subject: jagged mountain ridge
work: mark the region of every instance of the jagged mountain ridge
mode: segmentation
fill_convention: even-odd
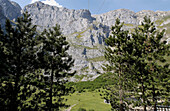
[[[71,78],[71,81],[81,80],[84,81],[91,79],[92,80],[98,76],[100,71],[102,74],[101,65],[106,62],[104,58],[104,48],[105,44],[104,40],[109,36],[110,32],[110,28],[115,22],[116,18],[118,18],[123,22],[125,23],[124,29],[128,29],[128,30],[135,27],[140,24],[143,19],[144,16],[150,16],[151,20],[155,22],[160,29],[165,28],[167,29],[167,35],[170,34],[170,11],[164,12],[166,11],[159,11],[153,12],[155,11],[144,10],[136,13],[130,10],[126,9],[120,9],[97,15],[91,15],[90,11],[85,9],[78,10],[63,8],[65,7],[60,7],[52,6],[45,4],[41,2],[35,2],[37,3],[30,4],[24,7],[25,8],[21,11],[23,12],[28,11],[31,15],[33,25],[34,24],[38,26],[38,30],[41,31],[46,28],[48,29],[49,28],[55,26],[56,23],[60,25],[61,29],[63,35],[66,36],[71,46],[68,52],[68,53],[72,55],[75,60],[73,70],[76,70],[78,75],[73,78]],[[0,5],[1,3],[2,0],[0,0]],[[169,41],[169,38],[165,38],[168,39]]]

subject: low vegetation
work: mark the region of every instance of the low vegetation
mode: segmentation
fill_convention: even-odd
[[[124,24],[124,26],[132,27],[136,26],[133,24]]]
[[[88,61],[95,62],[101,61],[105,61],[105,57],[103,56],[98,56],[100,57],[90,58],[89,57]]]
[[[111,73],[106,73],[108,74],[104,74],[96,78],[95,80],[91,81],[86,81],[74,82],[70,82],[65,85],[68,87],[74,87],[75,91],[79,92],[79,93],[87,91],[96,91],[94,90],[99,89],[105,86],[105,85],[109,85],[113,84],[112,80],[113,82],[111,75],[113,74]]]

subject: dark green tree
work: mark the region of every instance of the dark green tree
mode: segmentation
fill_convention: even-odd
[[[109,95],[109,96],[112,107],[115,111],[115,109],[122,111],[124,111],[126,102],[125,101],[125,90],[127,86],[126,85],[126,79],[128,76],[127,69],[128,55],[127,57],[128,45],[127,47],[128,42],[130,39],[129,32],[122,29],[123,25],[124,24],[119,22],[121,21],[118,19],[116,19],[116,23],[115,24],[112,28],[112,35],[111,35],[105,40],[107,45],[105,53],[105,57],[106,59],[109,63],[107,66],[106,64],[104,69],[107,71],[111,71],[113,74],[113,78],[114,78],[113,82],[115,83],[114,86],[108,86],[105,88],[111,91],[104,94]]]
[[[169,46],[165,40],[163,40],[165,30],[160,31],[156,30],[156,28],[154,24],[148,17],[144,17],[144,21],[142,23],[141,27],[136,28],[134,33],[132,33],[132,38],[131,44],[133,44],[132,47],[133,50],[130,57],[133,61],[131,65],[131,70],[133,74],[133,81],[137,83],[138,84],[135,89],[138,89],[137,94],[140,100],[142,97],[142,104],[144,108],[144,111],[146,111],[146,107],[149,106],[153,105],[155,111],[156,111],[156,107],[158,98],[160,98],[166,95],[167,95],[167,87],[168,83],[167,79],[169,74],[168,64],[164,65],[160,65],[160,62],[165,62],[166,60],[164,57],[169,54]],[[138,94],[142,93],[141,94],[141,95]]]
[[[71,68],[73,65],[74,61],[70,55],[68,54],[69,44],[66,40],[66,37],[61,36],[60,27],[57,25],[51,29],[47,30],[45,30],[42,32],[42,36],[39,38],[41,42],[42,40],[41,48],[40,52],[38,54],[39,60],[42,65],[41,64],[41,68],[45,70],[45,72],[47,72],[49,79],[47,86],[49,86],[47,92],[47,99],[46,103],[49,111],[54,110],[59,110],[59,107],[61,107],[65,105],[62,103],[63,99],[62,96],[68,93],[69,89],[66,88],[65,84],[67,81],[67,77],[72,76],[75,74],[73,73],[69,73],[70,70],[71,72]]]
[[[143,106],[144,111],[146,111],[146,108],[150,106],[156,111],[156,105],[158,104],[158,100],[166,100],[165,104],[168,104],[169,88],[169,80],[168,82],[169,74],[169,64],[164,63],[163,65],[160,65],[161,62],[166,62],[166,59],[163,57],[169,56],[169,46],[165,40],[163,40],[165,30],[160,31],[156,30],[154,24],[148,17],[144,17],[144,21],[141,26],[135,29],[131,34],[126,31],[121,30],[123,24],[119,25],[121,23],[117,19],[115,26],[112,27],[112,36],[105,40],[107,44],[105,56],[109,63],[104,69],[108,71],[112,71],[115,85],[105,87],[111,91],[105,93],[107,98],[110,99],[111,104],[114,109],[119,107],[122,111],[123,104],[121,107],[121,103],[129,103],[132,99],[132,105],[137,106]],[[128,102],[125,100],[129,100]],[[119,105],[118,102],[116,102],[119,101]]]
[[[1,79],[1,87],[2,89],[3,82],[7,81],[6,88],[10,89],[10,96],[6,95],[7,98],[3,100],[6,105],[4,105],[6,110],[13,111],[17,111],[19,107],[21,101],[19,95],[22,84],[22,78],[24,78],[27,74],[35,71],[35,68],[34,70],[36,55],[35,56],[36,48],[36,38],[37,34],[36,30],[36,26],[31,24],[31,19],[28,13],[24,13],[22,17],[18,18],[15,25],[11,25],[13,24],[8,20],[7,19],[5,33],[1,33],[3,32],[1,30],[0,39],[1,46],[0,51],[0,55],[2,58],[0,59],[1,73],[0,71]],[[7,92],[3,92],[2,95]]]
[[[20,99],[21,97],[21,102],[20,102],[21,104],[19,108],[19,110],[29,111],[31,110],[38,111],[47,110],[46,105],[44,102],[46,98],[46,92],[45,87],[46,89],[46,83],[45,78],[43,74],[43,70],[41,69],[37,69],[36,71],[32,73],[28,73],[25,77],[20,80],[22,80],[22,84],[23,84],[21,87],[19,95]]]

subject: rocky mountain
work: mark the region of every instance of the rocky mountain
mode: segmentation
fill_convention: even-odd
[[[18,18],[17,17],[21,16],[21,10],[22,10],[20,6],[15,2],[8,0],[0,0],[0,22],[2,27],[4,28],[5,22],[7,18],[11,20],[15,20],[14,21]]]
[[[59,24],[63,35],[66,36],[71,46],[68,52],[75,60],[73,70],[77,70],[77,75],[73,78],[71,78],[71,81],[76,81],[80,80],[84,81],[88,80],[92,80],[98,76],[102,73],[102,67],[101,69],[102,64],[106,62],[104,58],[104,50],[105,44],[104,40],[109,36],[110,32],[110,28],[115,22],[116,18],[118,18],[125,23],[124,29],[130,30],[140,24],[144,16],[150,16],[151,20],[154,21],[159,29],[166,28],[167,30],[166,35],[167,33],[167,38],[166,38],[169,42],[170,28],[170,11],[164,12],[166,11],[159,11],[153,12],[155,11],[144,10],[136,13],[130,10],[126,9],[120,9],[97,15],[91,15],[90,11],[85,9],[77,10],[72,9],[68,9],[63,7],[50,6],[41,2],[38,2],[25,6],[22,12],[28,11],[31,15],[32,23],[38,26],[38,30],[41,31],[44,29],[49,28],[55,26],[56,23]],[[0,15],[1,18],[6,17],[12,19],[20,15],[19,11],[20,7],[14,3],[7,0],[0,0],[0,9],[9,9],[4,12],[0,10],[0,13],[4,13],[3,16]],[[10,15],[6,12],[10,12],[13,6],[17,7],[16,8],[15,15],[12,11]],[[7,3],[10,6],[7,8]],[[9,1],[6,3],[3,1]],[[5,3],[6,5],[1,5]]]
[[[0,6],[0,22],[2,27],[4,28],[5,23],[6,19],[5,14],[4,16],[4,12],[2,6]]]
[[[144,16],[150,16],[151,20],[156,22],[157,26],[161,29],[162,28],[166,28],[167,30],[167,34],[169,34],[170,27],[170,11],[165,12],[163,11],[159,11],[153,12],[155,11],[144,10],[136,13],[130,10],[126,9],[120,9],[108,12],[103,14],[97,15],[91,15],[90,11],[84,9],[80,10],[68,9],[63,7],[59,7],[47,5],[42,3],[43,2],[35,2],[37,3],[27,5],[23,10],[24,11],[28,11],[31,15],[32,20],[33,18],[33,24],[37,25],[39,30],[41,31],[46,28],[49,28],[55,25],[56,23],[60,25],[63,35],[66,36],[71,45],[69,52],[69,54],[71,54],[75,60],[75,65],[73,69],[77,71],[77,74],[72,80],[76,81],[76,79],[82,80],[82,81],[96,78],[102,72],[101,68],[102,64],[106,62],[104,58],[104,48],[105,44],[104,40],[109,36],[110,32],[110,28],[115,22],[116,18],[118,18],[123,22],[125,23],[124,29],[128,29],[128,30],[135,27],[140,24],[143,19]]]
[[[77,71],[77,78],[83,78],[83,76],[88,77],[83,79],[85,80],[89,77],[88,76],[96,78],[94,77],[98,76],[99,71],[96,69],[100,69],[101,64],[103,64],[104,56],[103,57],[104,40],[109,34],[109,27],[99,23],[99,24],[95,23],[96,19],[96,18],[92,17],[90,12],[89,11],[84,9],[80,10],[71,10],[61,7],[52,6],[44,4],[41,2],[36,2],[36,3],[28,5],[23,9],[23,11],[27,11],[31,14],[31,18],[33,19],[32,23],[38,26],[38,30],[42,31],[43,29],[55,26],[56,23],[60,25],[63,35],[66,36],[71,45],[69,52],[69,54],[71,54],[75,60],[75,65],[73,69]]]
[[[15,2],[8,0],[0,0],[0,6],[1,6],[5,17],[6,17],[11,20],[15,19],[20,16],[21,16],[21,7]]]

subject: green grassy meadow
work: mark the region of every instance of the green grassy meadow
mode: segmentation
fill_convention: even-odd
[[[85,91],[86,92],[78,93],[76,92],[68,96],[65,96],[65,99],[67,99],[66,104],[71,106],[74,105],[71,110],[72,111],[78,111],[79,108],[83,108],[87,110],[86,111],[92,110],[97,111],[109,111],[111,110],[111,106],[108,104],[104,103],[104,99],[102,99],[99,92],[95,91],[91,92]]]

